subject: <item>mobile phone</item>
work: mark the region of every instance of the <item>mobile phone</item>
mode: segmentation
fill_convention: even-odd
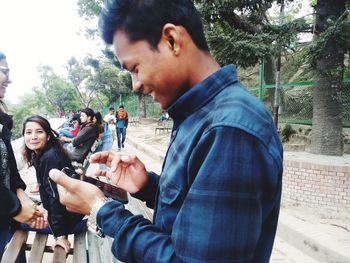
[[[115,200],[117,200],[125,204],[128,203],[128,199],[127,192],[124,190],[111,184],[101,181],[92,177],[89,177],[84,174],[80,174],[70,168],[66,167],[61,170],[70,177],[76,179],[84,181],[92,184],[96,186],[103,192],[106,197],[109,197]]]

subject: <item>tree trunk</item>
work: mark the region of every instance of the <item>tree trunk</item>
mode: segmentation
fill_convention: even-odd
[[[141,118],[146,118],[146,112],[145,97],[142,93],[138,93],[138,116]]]
[[[275,83],[275,72],[276,70],[274,58],[275,57],[271,56],[267,58],[265,62],[264,73],[264,80],[266,85],[273,84]],[[268,103],[269,109],[272,113],[273,112],[274,102],[274,94],[275,90],[273,88],[269,88],[265,90],[268,95]]]
[[[316,61],[316,86],[313,90],[313,113],[312,126],[311,153],[326,155],[337,155],[339,156],[343,154],[342,119],[341,89],[343,84],[344,60],[344,50],[337,42],[336,37],[331,36],[327,41],[321,55]],[[327,28],[327,22],[331,20],[334,21],[340,17],[345,10],[345,4],[346,0],[340,0],[336,1],[330,0],[318,0],[316,7],[316,26],[315,39],[318,39],[320,33],[324,32]]]

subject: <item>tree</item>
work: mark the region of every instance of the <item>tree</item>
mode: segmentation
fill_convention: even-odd
[[[281,1],[271,0],[248,1],[236,0],[215,1],[211,0],[196,0],[202,17],[204,21],[206,34],[212,53],[221,65],[224,65],[233,63],[240,67],[245,68],[251,67],[259,63],[265,62],[264,73],[264,78],[265,84],[271,84],[275,83],[275,77],[276,63],[275,58],[279,50],[285,52],[290,49],[291,43],[296,41],[298,33],[311,31],[310,27],[304,18],[294,19],[296,11],[287,5],[285,24],[281,25],[278,24],[278,15],[268,15],[269,11],[273,9]],[[267,89],[267,99],[273,109],[274,93],[274,89]],[[284,1],[288,4],[294,1]]]
[[[40,98],[41,103],[45,103],[47,108],[49,112],[53,113],[62,111],[64,113],[67,111],[75,110],[81,108],[78,98],[74,90],[73,85],[68,82],[64,79],[56,74],[50,66],[46,65],[42,65],[38,67],[39,75],[42,83],[40,87],[34,87],[33,90],[37,98]]]
[[[78,10],[79,15],[90,21],[95,20],[98,16],[102,8],[103,2],[102,0],[78,0],[79,12]],[[138,117],[146,117],[146,108],[147,106],[145,102],[145,95],[141,93],[137,93],[138,101]],[[121,69],[120,65],[113,53],[107,46],[103,51],[104,54],[111,64],[115,65],[117,68]],[[112,93],[123,94],[128,94],[126,93],[115,91],[111,91],[118,86],[102,85],[102,88],[106,88],[108,90],[104,93],[114,94]],[[89,28],[85,31],[89,37],[93,38],[97,35],[97,28]],[[131,81],[130,77],[123,76],[123,84],[129,83],[131,88]],[[112,101],[109,102],[112,104]]]
[[[96,69],[96,73],[92,77],[88,79],[87,83],[87,87],[90,88],[94,87],[95,91],[106,98],[106,102],[105,105],[113,105],[122,95],[126,95],[130,94],[131,90],[131,82],[130,75],[125,73],[126,72],[121,71],[116,67],[108,62],[104,62],[99,65]]]
[[[317,84],[313,91],[313,112],[311,150],[312,153],[327,155],[343,155],[342,115],[342,111],[341,92],[343,84],[344,64],[344,53],[350,49],[349,39],[350,37],[350,19],[349,12],[346,12],[346,2],[349,6],[349,0],[343,0],[333,1],[331,0],[318,0],[315,6],[316,13],[315,32],[314,42],[311,48],[311,52],[313,52],[313,66],[315,70],[315,81]]]
[[[91,78],[92,74],[90,69],[88,67],[91,65],[87,63],[91,61],[90,60],[84,61],[83,62],[79,61],[74,57],[72,57],[72,58],[68,60],[66,68],[68,72],[68,80],[70,80],[80,100],[81,108],[89,107],[90,102],[91,103],[95,89],[87,89],[86,85],[85,85],[88,78]]]

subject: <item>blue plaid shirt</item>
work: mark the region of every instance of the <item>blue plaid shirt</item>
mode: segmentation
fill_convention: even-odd
[[[146,201],[148,206],[154,208],[154,219],[152,223],[139,215],[133,215],[118,202],[110,202],[101,208],[97,216],[98,223],[106,234],[114,238],[112,251],[121,260],[129,262],[268,262],[270,257],[276,230],[280,205],[282,178],[282,147],[270,115],[261,102],[249,93],[238,81],[234,66],[230,65],[223,68],[182,95],[167,111],[174,121],[173,132],[160,177],[153,173],[149,173],[150,179],[147,186],[134,196]]]

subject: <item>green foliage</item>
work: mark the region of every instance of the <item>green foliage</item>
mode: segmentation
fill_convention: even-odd
[[[121,94],[131,94],[131,80],[130,75],[120,70],[113,65],[109,63],[102,63],[96,71],[96,73],[92,77],[88,79],[87,83],[87,87],[90,89],[94,88],[99,94],[104,96],[107,100],[106,101],[107,105],[110,105],[117,101]]]
[[[101,0],[78,0],[78,8],[79,6],[78,12],[80,16],[85,17],[85,19],[90,20],[91,20],[97,17],[100,12],[102,8],[103,1]]]
[[[325,49],[328,42],[332,40],[332,45],[335,45],[346,52],[350,50],[350,10],[346,10],[339,18],[335,20],[329,19],[326,21],[325,30],[319,33],[315,39],[310,43],[309,48],[309,52],[308,57],[310,61],[312,66],[315,67],[317,60],[324,56]]]
[[[288,47],[296,40],[297,33],[306,30],[310,27],[305,21],[305,19],[299,19],[293,20],[291,14],[288,19],[288,22],[282,25],[272,24],[268,19],[266,13],[276,1],[269,0],[263,1],[224,0],[220,1],[196,1],[205,24],[205,29],[209,44],[213,54],[221,65],[233,63],[245,68],[256,65],[260,61],[265,60],[269,57],[278,54],[281,49]]]
[[[53,69],[47,65],[43,65],[38,68],[40,78],[42,82],[42,86],[33,88],[35,94],[39,101],[38,105],[42,104],[45,105],[49,112],[52,113],[60,111],[66,112],[80,108],[80,104],[77,95],[73,86],[66,80],[54,73]]]
[[[20,104],[16,105],[10,105],[10,112],[13,116],[13,120],[14,124],[12,131],[12,138],[13,140],[21,137],[22,136],[21,131],[22,133],[22,124],[25,119],[26,118],[30,116],[35,115],[47,116],[49,113],[48,109],[46,107],[45,103],[41,103],[40,98],[39,98],[35,96],[27,96],[23,97]]]

